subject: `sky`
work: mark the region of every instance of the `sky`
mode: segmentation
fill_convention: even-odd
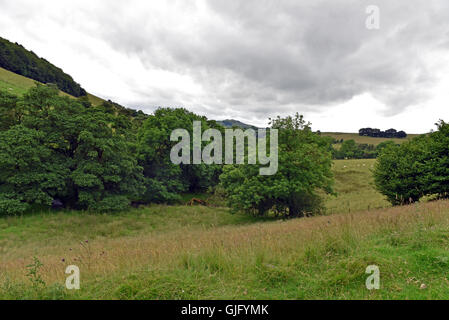
[[[61,68],[90,93],[151,114],[157,107],[183,107],[214,120],[235,119],[261,127],[266,126],[270,117],[303,114],[314,130],[341,132],[355,132],[362,127],[393,128],[411,133],[423,133],[431,130],[439,119],[449,120],[449,0],[339,0],[204,0],[124,1],[90,0],[64,1],[0,0],[0,36],[20,44]],[[375,6],[379,11],[367,11],[367,6]]]

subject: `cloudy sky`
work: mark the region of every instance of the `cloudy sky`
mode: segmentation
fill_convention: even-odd
[[[213,119],[232,118],[264,127],[269,117],[300,112],[319,130],[353,132],[362,127],[395,128],[418,133],[429,131],[440,117],[449,121],[449,1],[445,0],[343,0],[339,1],[303,0],[247,0],[111,1],[104,0],[50,1],[0,0],[0,36],[21,44],[60,67],[91,93],[149,113],[159,106],[184,107]],[[373,17],[366,10],[370,4],[379,7],[379,29],[368,29],[365,23]]]

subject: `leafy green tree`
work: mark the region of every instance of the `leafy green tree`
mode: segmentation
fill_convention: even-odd
[[[4,204],[4,212],[11,213],[23,212],[31,205],[37,204],[50,205],[53,199],[61,199],[66,206],[79,209],[94,209],[100,211],[120,210],[126,207],[132,199],[137,199],[142,192],[143,177],[142,168],[138,166],[135,151],[135,135],[128,131],[131,125],[126,123],[125,118],[106,112],[100,107],[94,107],[71,98],[59,96],[55,88],[39,85],[28,92],[16,104],[10,103],[11,113],[17,112],[13,109],[20,107],[23,111],[18,124],[1,133],[0,150],[0,188],[1,198]],[[20,203],[19,209],[11,209],[13,203]]]
[[[327,193],[332,193],[333,177],[331,170],[332,162],[329,140],[311,131],[310,123],[305,122],[302,116],[298,114],[294,117],[278,118],[271,120],[271,129],[278,129],[279,139],[278,153],[279,158],[278,171],[275,175],[263,176],[259,174],[260,165],[253,165],[249,164],[225,166],[224,171],[220,178],[221,184],[227,194],[229,206],[235,210],[239,210],[251,213],[255,215],[264,215],[271,214],[281,217],[302,217],[306,213],[317,213],[322,209],[320,196],[318,191],[321,190]]]
[[[173,164],[170,159],[170,153],[171,149],[177,142],[170,141],[170,137],[173,130],[178,129],[184,129],[188,131],[191,137],[193,136],[193,121],[200,121],[202,126],[202,132],[212,127],[221,128],[213,121],[209,121],[204,117],[199,116],[182,108],[173,109],[169,108],[161,108],[155,111],[154,115],[149,116],[144,122],[138,133],[138,145],[139,163],[144,169],[146,191],[142,201],[149,202],[172,202],[180,199],[179,194],[188,191],[192,192],[206,189],[218,183],[218,176],[221,171],[221,166],[217,165],[196,164],[184,165],[185,164],[177,165]]]
[[[428,167],[426,164],[430,156],[429,149],[429,138],[425,136],[421,136],[403,144],[397,145],[390,143],[383,147],[376,163],[373,173],[376,187],[393,205],[397,205],[419,201],[422,196],[429,193],[428,179],[429,175]]]
[[[381,142],[377,145],[376,150],[377,155],[379,155],[382,151],[385,148],[389,146],[393,146],[397,144],[396,143],[390,140],[389,140]]]
[[[0,90],[0,131],[9,129],[12,125],[17,124],[21,116],[20,109],[17,105],[18,97],[7,92],[8,91]]]
[[[62,158],[57,156],[52,149],[45,145],[45,133],[33,129],[27,128],[22,125],[17,125],[6,131],[0,132],[0,213],[14,214],[22,212],[37,204],[50,206],[54,196],[63,191],[65,187],[65,179],[68,174],[68,170]]]
[[[426,170],[425,175],[426,193],[430,195],[438,195],[439,198],[449,198],[449,124],[441,120],[437,123],[436,123],[438,130],[431,133],[427,139],[427,146],[426,150],[428,150],[427,156],[424,160]]]

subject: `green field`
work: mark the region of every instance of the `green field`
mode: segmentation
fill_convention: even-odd
[[[337,197],[326,198],[327,215],[286,221],[262,220],[243,214],[231,214],[226,207],[178,206],[154,205],[117,214],[103,214],[72,212],[47,212],[18,217],[0,217],[0,298],[24,299],[277,299],[449,299],[449,269],[449,201],[441,201],[391,208],[373,188],[370,172],[373,160],[341,160],[334,163]],[[64,289],[66,267],[73,264],[79,266],[81,273],[81,290],[71,291]],[[366,266],[379,265],[381,276],[381,289],[370,291],[365,288]],[[34,256],[44,265],[38,269],[30,266]]]
[[[36,81],[31,79],[14,73],[0,67],[0,89],[6,90],[11,93],[18,95],[23,95],[27,90],[36,85]],[[89,101],[94,105],[100,105],[104,101],[94,95],[88,94]],[[72,96],[68,94],[61,91],[61,94],[72,97]]]
[[[402,139],[396,138],[377,138],[373,137],[361,136],[360,137],[358,133],[345,133],[327,132],[323,132],[322,135],[331,137],[337,140],[339,140],[343,139],[344,141],[349,140],[355,140],[356,143],[363,144],[371,144],[375,146],[376,146],[382,142],[387,141],[393,141],[398,144],[411,139],[417,136],[419,136],[419,134],[409,134],[408,133],[407,138]]]

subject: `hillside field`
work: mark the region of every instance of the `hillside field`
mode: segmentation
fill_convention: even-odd
[[[419,136],[419,134],[408,134],[406,138],[402,139],[396,138],[381,138],[373,137],[361,136],[360,137],[358,133],[345,133],[327,132],[323,132],[322,135],[331,137],[337,140],[344,139],[345,141],[348,140],[355,140],[356,143],[363,144],[371,144],[375,146],[376,146],[382,142],[391,140],[398,144],[411,139],[417,136]]]
[[[226,207],[178,206],[156,205],[115,214],[103,214],[72,212],[42,212],[20,217],[0,217],[0,298],[89,299],[449,299],[449,201],[439,201],[392,208],[373,188],[370,172],[374,160],[341,160],[334,163],[337,197],[329,196],[326,201],[329,215],[284,221],[260,220],[244,214],[231,214]],[[64,288],[66,267],[73,264],[79,266],[81,274],[81,290],[69,291]],[[381,278],[381,289],[370,291],[365,288],[366,266],[379,265]],[[32,266],[34,257],[42,263],[42,267]]]
[[[36,81],[9,71],[3,68],[0,68],[0,89],[6,90],[11,93],[18,95],[22,95],[29,89],[35,86]],[[94,105],[99,105],[104,102],[102,99],[88,93],[88,98],[90,102]],[[72,97],[72,96],[64,92],[60,91],[60,94]]]

